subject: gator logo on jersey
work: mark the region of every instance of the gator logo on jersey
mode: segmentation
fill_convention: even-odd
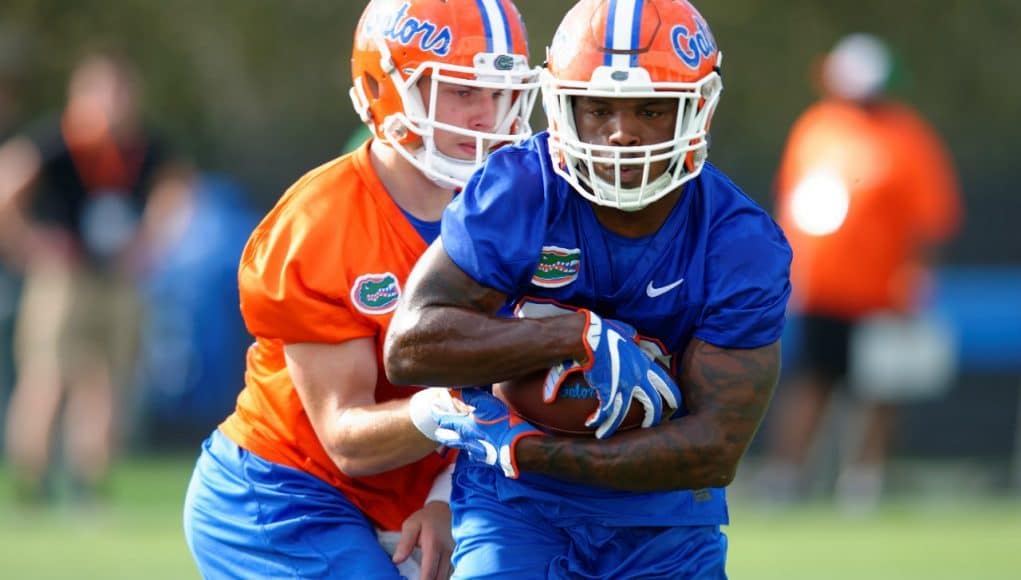
[[[374,315],[384,314],[393,311],[396,307],[401,291],[397,278],[394,274],[388,272],[381,274],[366,274],[357,278],[351,290],[351,299],[357,309],[367,314]]]
[[[539,263],[531,281],[534,285],[547,288],[563,287],[575,281],[578,277],[580,269],[580,249],[566,249],[554,246],[543,246]]]

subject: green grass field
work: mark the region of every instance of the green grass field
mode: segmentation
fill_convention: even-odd
[[[768,509],[737,496],[731,503],[732,525],[726,529],[731,544],[729,574],[732,579],[771,580],[775,579],[878,580],[1021,579],[1021,498],[995,500],[966,498],[959,502],[901,499],[885,504],[880,512],[868,518],[844,518],[826,504],[812,504],[784,510]],[[180,507],[191,466],[191,458],[129,460],[116,471],[111,489],[116,500],[109,507],[87,509],[64,506],[42,509],[16,508],[11,501],[9,479],[0,471],[0,575],[6,578],[55,579],[180,579],[197,578],[181,534]]]

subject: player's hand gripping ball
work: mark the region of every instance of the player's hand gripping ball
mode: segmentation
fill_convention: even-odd
[[[617,431],[659,424],[664,416],[669,418],[681,405],[681,393],[670,373],[637,345],[635,329],[619,321],[605,320],[588,311],[584,311],[588,318],[584,338],[589,354],[586,366],[570,360],[547,371],[541,371],[495,385],[493,393],[502,399],[521,417],[551,433],[561,435],[608,437]],[[632,405],[637,400],[641,405]]]
[[[435,431],[437,440],[448,447],[455,448],[467,453],[470,459],[501,469],[505,476],[516,479],[519,474],[516,462],[515,447],[521,439],[528,436],[542,436],[544,433],[510,411],[504,403],[486,391],[474,388],[463,388],[461,392],[461,400],[468,406],[458,405],[459,411],[447,412],[434,407],[433,416],[439,428]]]

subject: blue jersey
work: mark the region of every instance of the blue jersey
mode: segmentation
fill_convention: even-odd
[[[653,348],[674,370],[693,336],[724,348],[756,348],[780,339],[788,296],[791,252],[782,232],[769,215],[708,162],[698,177],[688,182],[665,223],[653,235],[637,240],[614,235],[599,224],[591,205],[554,172],[544,132],[517,146],[503,148],[493,154],[447,209],[442,219],[442,238],[447,253],[460,268],[479,283],[507,294],[509,304],[553,302],[590,309],[602,316],[628,322],[638,330],[645,346]],[[597,489],[525,473],[518,481],[497,477],[497,493],[504,498],[525,497],[555,501],[568,512],[557,517],[596,518],[619,525],[690,525],[727,523],[725,495],[722,489],[639,494]]]

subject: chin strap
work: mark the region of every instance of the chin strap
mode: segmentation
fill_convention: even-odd
[[[432,182],[440,186],[453,189],[462,188],[477,168],[474,161],[456,159],[443,154],[437,149],[433,147],[431,163],[427,163],[425,158],[429,156],[428,146],[423,146],[413,155],[426,169],[422,171]]]
[[[653,181],[643,187],[631,188],[616,188],[613,184],[602,179],[597,176],[593,176],[590,185],[597,197],[609,201],[625,203],[642,201],[643,192],[648,197],[658,192],[662,189],[668,187],[673,178],[671,171],[666,171]],[[639,205],[629,205],[618,208],[624,211],[638,211],[645,208],[650,202]]]
[[[411,131],[412,123],[402,114],[389,117],[383,127],[385,142],[437,186],[450,189],[459,189],[463,187],[476,168],[475,161],[455,159],[441,153],[436,147],[430,136]],[[410,133],[418,134],[421,142],[414,151],[401,143]]]

